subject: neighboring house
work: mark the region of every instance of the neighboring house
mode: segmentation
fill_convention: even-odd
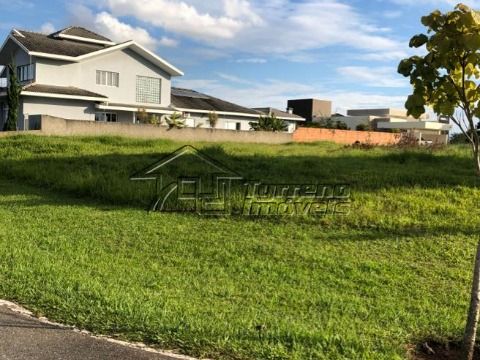
[[[13,29],[0,49],[0,65],[7,65],[13,61],[17,68],[17,73],[23,87],[20,100],[18,126],[20,130],[29,128],[29,116],[34,115],[48,115],[77,120],[137,123],[138,111],[165,116],[177,112],[183,112],[188,126],[208,126],[208,114],[215,111],[219,118],[216,128],[239,130],[250,130],[249,122],[258,120],[260,114],[253,110],[189,90],[172,88],[171,81],[175,77],[184,75],[182,71],[134,41],[128,41],[117,44],[105,37],[80,27],[70,27],[48,35]],[[0,88],[0,126],[2,129],[8,112],[6,100],[6,87]],[[7,72],[4,68],[2,77],[7,77]]]
[[[300,116],[293,114],[293,109],[289,108],[285,111],[280,110],[275,108],[267,107],[262,108],[253,108],[264,115],[269,115],[269,116],[273,115],[277,118],[283,120],[287,123],[288,127],[288,132],[294,132],[299,122],[304,122],[307,120]]]
[[[302,99],[288,100],[287,109],[291,109],[292,113],[306,119],[307,122],[315,122],[319,121],[323,119],[330,118],[332,114],[332,102],[327,100],[321,100],[315,99],[309,98],[311,99]]]
[[[387,108],[382,108],[378,109],[360,109],[348,110],[346,116],[332,116],[333,120],[344,122],[350,130],[355,130],[360,125],[368,125],[372,131],[391,131],[396,130],[405,132],[409,132],[415,136],[421,141],[426,141],[433,140],[437,142],[448,142],[448,134],[452,127],[448,122],[430,120],[428,115],[424,114],[418,119],[408,116],[406,110]]]
[[[171,104],[173,108],[184,114],[187,126],[194,127],[210,127],[209,120],[209,113],[216,113],[218,116],[218,121],[215,127],[219,129],[238,130],[251,130],[250,122],[258,121],[259,116],[268,114],[261,110],[267,108],[257,109],[251,109],[222,100],[196,91],[172,87],[171,94]],[[278,117],[287,123],[289,132],[293,132],[296,128],[297,122],[304,122],[305,119],[292,114],[275,110],[277,113],[282,115]]]

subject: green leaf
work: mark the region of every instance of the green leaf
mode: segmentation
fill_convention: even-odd
[[[457,10],[459,10],[465,13],[467,13],[471,11],[471,9],[466,5],[462,3],[460,3],[454,8]]]
[[[467,49],[474,51],[478,51],[476,50],[480,49],[480,34],[476,33],[478,34],[467,34],[463,36],[463,41]]]
[[[406,77],[410,76],[411,73],[413,69],[413,61],[410,59],[403,59],[399,64],[397,70],[399,74],[401,74]]]
[[[418,48],[424,45],[428,42],[429,38],[425,35],[423,34],[419,34],[414,36],[413,36],[410,41],[409,46],[412,47]]]

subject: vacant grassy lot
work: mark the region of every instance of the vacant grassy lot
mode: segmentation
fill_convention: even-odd
[[[408,345],[429,337],[442,340],[461,337],[467,306],[471,271],[480,222],[479,204],[480,194],[466,147],[452,147],[440,150],[354,149],[332,144],[250,145],[228,144],[222,145],[194,144],[248,178],[281,183],[344,182],[352,184],[353,202],[351,213],[346,217],[259,219],[240,218],[207,218],[185,214],[148,214],[144,209],[150,189],[129,182],[128,176],[183,144],[161,141],[138,141],[113,138],[49,138],[25,137],[0,138],[0,297],[16,301],[52,319],[98,332],[143,341],[193,355],[224,359],[405,359]]]

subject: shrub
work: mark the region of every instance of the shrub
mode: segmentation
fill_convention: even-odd
[[[359,131],[371,131],[371,126],[368,124],[360,124],[356,126],[356,130]]]

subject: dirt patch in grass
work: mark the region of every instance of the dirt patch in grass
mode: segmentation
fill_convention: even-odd
[[[410,359],[415,360],[462,360],[461,342],[452,342],[442,343],[434,341],[425,341],[413,346],[410,353],[411,354]],[[480,346],[478,344],[475,350],[474,360],[480,360]]]

